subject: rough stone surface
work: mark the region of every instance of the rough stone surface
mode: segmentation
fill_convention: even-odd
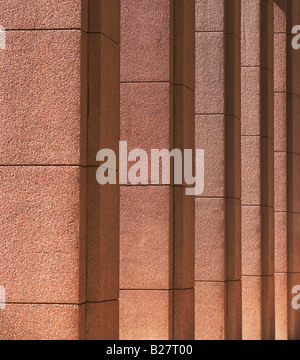
[[[65,29],[74,28],[87,30],[87,22],[88,24],[87,12],[88,0],[37,0],[33,1],[29,0],[9,0],[0,2],[0,23],[7,29]]]
[[[34,31],[30,32],[16,31],[7,33],[6,51],[0,51],[1,71],[0,77],[3,88],[0,104],[0,164],[23,164],[27,165],[54,164],[78,164],[84,161],[86,155],[82,145],[86,139],[85,123],[87,114],[81,112],[85,108],[86,96],[85,83],[87,82],[85,68],[82,58],[81,52],[84,46],[85,38],[80,31]],[[82,74],[85,79],[81,81]]]
[[[78,303],[84,300],[83,295],[84,285],[81,272],[84,268],[84,248],[83,244],[85,231],[85,194],[81,192],[84,185],[85,171],[74,167],[0,167],[0,194],[1,198],[0,209],[1,216],[0,237],[0,284],[6,288],[6,297],[7,302],[26,303]]]
[[[85,310],[84,305],[80,306],[74,305],[58,305],[18,304],[8,304],[5,311],[0,311],[0,340],[85,340],[84,328]]]

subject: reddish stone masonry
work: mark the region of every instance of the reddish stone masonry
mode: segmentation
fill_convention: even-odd
[[[0,2],[0,320],[0,340],[40,339],[205,340],[273,340],[300,339],[300,317],[299,302],[300,268],[299,216],[300,212],[300,169],[299,82],[300,56],[299,44],[300,0],[39,0],[33,1],[7,0]],[[95,157],[100,149],[111,149],[119,156],[119,141],[126,141],[129,149],[144,149],[149,155],[152,149],[205,149],[205,187],[201,196],[186,196],[187,184],[98,184],[96,178],[99,163]],[[118,162],[108,170],[118,177],[120,170]]]

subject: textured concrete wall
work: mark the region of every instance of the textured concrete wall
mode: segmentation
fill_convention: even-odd
[[[292,49],[292,27],[300,24],[300,0],[39,0],[33,1],[8,0],[0,2],[0,23],[6,30],[6,48],[0,52],[0,290],[5,288],[6,308],[0,308],[0,339],[154,339],[165,340],[300,339],[300,311],[292,309],[293,287],[300,284],[299,216],[300,212],[299,84],[300,52]],[[97,152],[102,148],[113,149],[118,155],[119,139],[128,142],[128,149],[141,148],[150,153],[151,149],[205,149],[205,187],[202,196],[185,196],[186,185],[99,185],[96,180]],[[119,175],[119,163],[112,171]]]

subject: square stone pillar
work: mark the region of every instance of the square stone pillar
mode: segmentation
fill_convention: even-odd
[[[287,8],[288,0],[275,0],[274,3],[274,152],[274,162],[275,200],[274,204],[275,214],[275,294],[275,318],[276,340],[287,340],[288,335],[287,328],[288,321],[287,320],[288,306],[287,301],[288,297],[287,280],[287,220],[288,216],[287,211]]]
[[[194,197],[185,195],[185,185],[169,185],[132,185],[128,183],[121,186],[120,230],[120,335],[121,339],[194,339]],[[121,0],[121,141],[128,141],[128,152],[135,148],[144,149],[150,158],[152,149],[194,149],[194,0],[126,0]]]
[[[196,324],[196,340],[202,340],[241,339],[242,334],[241,325],[241,187],[240,86],[240,1],[231,0],[227,1],[219,0],[196,0],[196,148],[205,149],[205,189],[202,196],[196,198]]]
[[[85,0],[61,1],[28,1],[8,0],[0,3],[0,23],[6,30],[6,48],[0,51],[0,82],[1,86],[0,103],[0,208],[1,218],[0,241],[0,285],[6,289],[6,309],[0,312],[0,339],[53,339],[118,338],[118,218],[119,214],[118,195],[115,190],[100,189],[96,181],[96,155],[101,146],[109,145],[114,149],[119,138],[119,2],[115,0],[89,1]],[[108,214],[112,220],[107,221]]]
[[[288,293],[288,338],[291,340],[300,340],[300,311],[292,308],[292,300],[297,295],[292,293],[293,288],[300,285],[300,232],[299,228],[300,216],[300,185],[299,181],[300,175],[300,145],[299,141],[300,135],[299,109],[300,103],[300,87],[299,83],[300,69],[300,51],[292,48],[292,39],[296,35],[292,33],[293,26],[300,25],[300,2],[293,0],[288,2],[288,40],[287,44],[288,48],[288,82],[287,86],[288,98],[288,145],[287,149],[288,153],[288,243],[288,285],[287,289]]]
[[[242,271],[243,279],[242,283],[243,293],[243,339],[275,339],[275,333],[274,308],[275,304],[274,279],[274,130],[273,41],[273,16],[274,4],[273,0],[242,0],[242,140]]]
[[[11,0],[0,3],[0,23],[6,30],[6,49],[0,51],[1,74],[0,135],[1,220],[0,241],[0,284],[6,288],[6,310],[0,312],[0,339],[75,339],[84,338],[85,306],[86,191],[87,89],[87,38],[88,22],[87,3],[76,0],[71,6],[62,1],[46,6],[44,1],[24,2]]]

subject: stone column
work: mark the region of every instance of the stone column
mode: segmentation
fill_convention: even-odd
[[[120,339],[193,339],[194,333],[194,198],[185,195],[184,186],[162,185],[160,181],[160,185],[125,184],[121,185],[120,234],[120,288]],[[178,148],[194,149],[194,0],[140,0],[121,0],[121,141],[128,141],[128,152],[135,148],[144,149],[150,157],[151,149],[169,149]]]
[[[286,340],[288,335],[287,330],[287,252],[287,152],[287,73],[286,69],[287,63],[287,0],[276,0],[274,3],[274,106],[274,148],[275,152],[274,157],[275,191],[275,291],[275,317],[276,339],[281,340]]]
[[[0,22],[6,30],[6,50],[0,50],[1,73],[0,136],[0,197],[1,228],[0,233],[0,284],[6,288],[6,310],[0,312],[0,339],[81,339],[85,337],[86,263],[86,192],[87,118],[87,37],[88,23],[87,2],[75,0],[71,4],[63,1],[47,3],[43,1],[25,2],[11,0],[0,3]]]
[[[0,312],[0,339],[55,339],[118,339],[118,231],[119,201],[117,188],[100,188],[96,181],[96,156],[101,147],[119,148],[119,0],[86,1],[40,1],[24,2],[16,0],[11,0],[0,3],[0,23],[6,30],[6,48],[0,51],[0,82],[1,86],[0,107],[0,205],[1,219],[0,242],[0,285],[6,289],[6,309]]]
[[[288,92],[288,151],[288,242],[288,329],[289,340],[300,340],[300,311],[292,308],[292,299],[297,295],[292,293],[293,288],[300,285],[300,232],[299,228],[300,216],[300,186],[299,182],[300,174],[300,145],[299,140],[300,136],[299,113],[300,99],[299,101],[300,91],[299,79],[300,73],[300,50],[294,50],[291,45],[292,39],[295,35],[292,35],[292,28],[296,25],[300,25],[300,2],[293,0],[288,3],[288,78],[287,90]]]
[[[207,340],[240,339],[242,334],[241,325],[241,188],[240,111],[240,2],[233,0],[226,1],[220,0],[197,0],[196,5],[196,147],[205,149],[205,188],[203,196],[196,198],[196,339]]]
[[[242,140],[242,254],[243,335],[244,339],[274,339],[275,335],[274,310],[274,182],[274,141],[273,56],[273,13],[274,5],[273,0],[242,0]]]
[[[100,149],[112,149],[118,156],[120,132],[120,0],[89,0],[89,72],[88,76],[89,88],[88,133],[88,160],[87,181],[87,299],[86,336],[88,340],[115,340],[119,338],[119,206],[119,186],[110,184],[100,186],[96,180],[97,167],[101,164],[96,162],[96,155]],[[110,170],[114,170],[118,179],[118,166]]]

